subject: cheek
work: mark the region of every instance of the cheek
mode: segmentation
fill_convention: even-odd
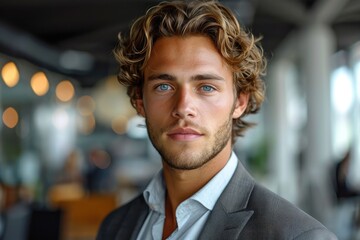
[[[233,99],[228,97],[223,96],[212,100],[210,101],[202,102],[202,104],[198,106],[199,111],[205,114],[207,118],[222,119],[228,119],[231,114],[232,114],[233,106],[234,102]]]
[[[148,100],[144,101],[144,107],[147,119],[148,118],[154,119],[157,121],[164,119],[165,115],[168,114],[168,116],[171,112],[170,106],[169,105],[169,101],[163,100],[157,101],[159,100]]]

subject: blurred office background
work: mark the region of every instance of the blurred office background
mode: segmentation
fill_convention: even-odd
[[[124,88],[118,84],[116,78],[117,66],[112,54],[119,31],[126,32],[132,20],[158,1],[134,0],[112,0],[102,1],[58,0],[54,1],[36,0],[2,0],[0,7],[0,240],[43,239],[94,239],[100,220],[112,209],[126,202],[140,192],[149,180],[161,167],[160,158],[149,142],[143,122],[131,107]],[[259,124],[236,142],[234,150],[258,181],[300,207],[320,221],[344,240],[360,239],[360,0],[227,0],[221,1],[235,11],[241,23],[263,39],[262,44],[269,63],[266,79],[267,97],[260,114],[248,117]]]

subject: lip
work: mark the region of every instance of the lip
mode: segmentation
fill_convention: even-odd
[[[172,139],[178,141],[190,141],[195,140],[203,136],[204,135],[194,129],[190,128],[177,128],[172,130],[171,130],[166,134]]]

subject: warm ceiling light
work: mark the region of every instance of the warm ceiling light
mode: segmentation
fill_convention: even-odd
[[[87,135],[91,134],[95,129],[96,125],[96,121],[94,116],[93,115],[89,115],[87,116],[83,116],[79,125],[79,130],[82,134]]]
[[[3,112],[2,118],[4,125],[8,127],[9,128],[14,128],[18,123],[19,119],[17,111],[14,108],[10,107]]]
[[[13,87],[18,83],[19,79],[19,72],[17,67],[15,63],[13,62],[8,62],[3,66],[1,74],[3,80],[8,87]]]
[[[95,102],[93,98],[90,96],[86,95],[81,97],[80,97],[77,102],[77,108],[79,112],[82,116],[87,116],[93,114],[93,113],[95,109]]]
[[[118,134],[124,134],[126,132],[127,128],[127,119],[124,117],[120,116],[116,118],[112,121],[112,122],[111,126],[114,132]]]
[[[39,96],[43,96],[44,95],[48,92],[49,88],[49,83],[47,78],[44,72],[36,72],[31,79],[31,87],[35,94]]]
[[[56,88],[56,95],[59,100],[63,102],[65,102],[69,101],[74,97],[75,91],[73,84],[68,80],[64,80],[59,83]]]

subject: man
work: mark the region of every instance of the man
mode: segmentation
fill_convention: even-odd
[[[241,135],[251,124],[243,120],[244,116],[258,110],[264,98],[264,90],[261,78],[266,65],[261,49],[252,35],[241,28],[233,14],[218,2],[187,1],[189,2],[164,2],[152,8],[133,24],[128,38],[121,37],[115,54],[120,64],[119,81],[126,86],[133,105],[139,114],[145,118],[150,139],[162,158],[163,169],[150,183],[143,193],[129,203],[112,212],[103,222],[98,233],[98,239],[281,239],[336,239],[336,237],[317,221],[275,194],[258,185],[246,171],[232,151],[232,147],[236,137]]]

